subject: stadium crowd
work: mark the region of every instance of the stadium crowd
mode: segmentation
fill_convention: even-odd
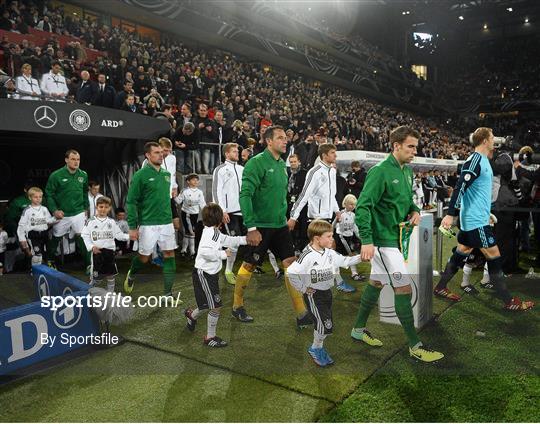
[[[504,101],[533,100],[540,98],[540,85],[537,76],[540,71],[540,36],[532,34],[525,37],[514,38],[478,43],[473,43],[462,53],[466,56],[459,61],[459,65],[451,73],[452,77],[442,86],[441,95],[449,101],[452,106],[459,108],[479,103],[479,99],[488,103]]]
[[[221,142],[234,141],[246,148],[248,139],[260,140],[261,125],[279,124],[294,131],[294,143],[308,142],[318,133],[335,144],[341,150],[360,149],[389,152],[388,137],[390,128],[403,124],[414,125],[422,134],[419,156],[464,159],[470,150],[464,139],[446,127],[444,123],[424,118],[361,98],[338,88],[321,85],[299,76],[251,62],[221,51],[189,47],[181,42],[163,37],[160,45],[131,32],[109,27],[63,14],[62,7],[54,8],[46,4],[39,8],[31,1],[3,2],[2,15],[15,27],[19,18],[34,25],[28,18],[38,12],[39,23],[49,16],[51,35],[45,46],[34,46],[27,42],[19,45],[3,39],[0,46],[4,51],[4,72],[13,77],[21,74],[21,67],[25,62],[32,66],[32,74],[36,79],[48,72],[54,62],[58,61],[69,90],[67,97],[80,102],[127,110],[147,115],[165,117],[170,120],[173,133],[181,134],[182,125],[198,114],[198,104],[202,102],[208,106],[208,118],[214,128],[207,135],[195,128],[197,142],[219,144],[215,114],[219,109],[223,114]],[[90,64],[86,59],[85,46],[97,49],[105,54]],[[61,49],[57,39],[58,34],[77,36],[81,41],[73,41]],[[204,144],[191,146],[203,156]],[[212,168],[207,166],[197,171],[211,172]],[[182,112],[182,104],[186,104],[190,110]]]

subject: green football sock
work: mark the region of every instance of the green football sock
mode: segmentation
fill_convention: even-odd
[[[175,257],[167,257],[169,258],[164,258],[163,263],[163,267],[164,289],[164,293],[167,294],[172,292],[172,288],[174,283],[174,279],[176,271],[176,266]]]
[[[76,244],[82,256],[84,261],[85,267],[88,267],[91,263],[90,252],[87,251],[86,246],[81,236],[77,235],[75,238],[76,240]]]
[[[416,330],[414,326],[414,319],[413,312],[411,304],[411,294],[395,294],[395,312],[398,317],[406,335],[410,347],[416,346],[420,341],[417,334]]]
[[[140,258],[138,254],[136,254],[133,258],[131,263],[130,270],[130,274],[133,275],[137,273],[144,267],[144,263],[140,260]]]
[[[361,297],[359,310],[354,328],[362,328],[366,327],[367,320],[372,309],[376,304],[380,295],[381,289],[368,284],[364,290]]]
[[[50,240],[48,240],[47,246],[47,250],[48,258],[53,262],[56,256],[56,253],[61,237],[58,237],[52,236]]]

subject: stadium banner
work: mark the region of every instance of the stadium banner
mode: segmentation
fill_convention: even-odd
[[[349,162],[349,166],[351,161],[356,160],[361,162],[374,164],[383,161],[390,153],[385,153],[368,151],[354,150],[341,151],[337,150],[337,158],[338,162]],[[439,159],[420,157],[416,156],[410,166],[419,166],[437,168],[452,168],[457,169],[458,165],[465,162],[461,160],[443,159]]]
[[[406,269],[412,281],[412,295],[411,302],[413,311],[415,328],[422,328],[431,320],[433,312],[432,296],[433,278],[433,249],[432,245],[433,223],[433,215],[429,213],[421,214],[420,224],[415,227],[410,237],[408,248],[408,253],[406,263]],[[394,292],[392,288],[389,284],[385,284],[379,299],[379,311],[380,321],[388,323],[400,325],[400,322],[395,312],[394,303]]]
[[[43,134],[50,134],[97,137],[119,139],[154,139],[169,132],[170,126],[167,120],[154,118],[135,113],[97,106],[89,106],[84,104],[47,101],[40,101],[5,99],[0,99],[0,131],[33,132]]]
[[[35,287],[38,294],[38,301],[0,311],[0,375],[13,375],[22,369],[38,363],[87,346],[83,341],[89,336],[100,334],[98,319],[92,314],[85,302],[75,305],[64,304],[56,309],[43,306],[41,299],[45,296],[72,296],[74,304],[78,299],[87,297],[88,291],[88,285],[74,278],[42,265],[32,267]]]

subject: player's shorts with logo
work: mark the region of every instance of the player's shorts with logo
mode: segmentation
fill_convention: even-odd
[[[117,266],[115,260],[115,254],[114,250],[102,248],[100,253],[92,253],[91,261],[92,271],[92,275],[93,279],[97,281],[101,280],[106,277],[111,276],[116,276],[118,272]]]
[[[30,247],[33,253],[32,254],[36,256],[42,256],[46,255],[46,245],[48,241],[48,231],[46,230],[44,231],[29,231],[27,235],[27,239]]]
[[[196,232],[197,223],[199,214],[187,214],[186,212],[182,211],[181,212],[181,220],[183,228],[183,234],[188,237],[194,237]]]
[[[312,316],[313,322],[315,323],[314,328],[319,334],[332,334],[333,330],[332,305],[332,294],[331,290],[317,290],[312,294],[305,293],[303,296],[305,304]]]
[[[229,214],[230,222],[226,224],[224,224],[222,228],[222,232],[230,236],[242,236],[246,235],[247,231],[243,223],[243,219],[242,215]]]
[[[345,236],[338,234],[335,231],[334,235],[334,239],[336,244],[336,251],[341,254],[347,256],[358,250],[359,245],[359,241],[356,236]]]
[[[138,252],[142,255],[146,256],[152,254],[157,244],[161,251],[167,251],[176,249],[177,245],[175,236],[174,227],[172,223],[168,224],[160,225],[141,225],[139,228],[139,241]]]
[[[293,243],[290,231],[287,226],[279,228],[257,228],[263,238],[258,246],[246,246],[244,258],[245,262],[256,265],[261,265],[269,249],[275,256],[281,260],[287,259],[295,256]]]
[[[74,216],[68,217],[63,218],[52,227],[53,237],[61,237],[67,234],[70,234],[70,236],[81,233],[86,221],[86,212],[82,212]]]
[[[485,261],[485,257],[484,256],[479,248],[474,248],[468,256],[466,260],[466,264],[468,264],[474,267],[477,267],[483,265]]]
[[[406,268],[405,261],[402,252],[396,247],[375,247],[374,256],[371,261],[371,269],[370,280],[379,282],[384,285],[389,284],[393,287],[403,287],[411,284],[412,280]]]
[[[493,228],[489,225],[485,225],[487,226],[477,228],[473,230],[467,231],[459,231],[457,236],[457,240],[459,243],[468,247],[479,248],[487,248],[495,246],[497,243],[495,237],[493,233]]]
[[[213,274],[209,274],[199,269],[194,268],[192,272],[192,279],[194,290],[197,306],[200,310],[217,308],[222,306],[222,304],[219,287],[219,273]]]

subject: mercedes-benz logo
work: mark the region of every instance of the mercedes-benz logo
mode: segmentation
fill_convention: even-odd
[[[55,126],[57,122],[57,115],[53,108],[48,106],[44,105],[37,108],[34,112],[34,117],[36,124],[40,127],[45,129],[49,129]]]

